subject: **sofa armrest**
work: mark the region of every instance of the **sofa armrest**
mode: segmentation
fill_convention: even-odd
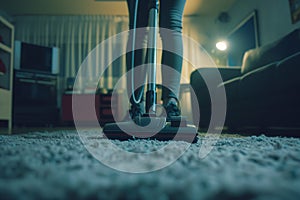
[[[219,68],[213,67],[207,67],[205,68],[200,68],[191,73],[190,82],[193,88],[193,85],[197,87],[197,88],[201,87],[206,87],[206,82],[207,82],[211,83],[213,79],[216,87],[223,82],[233,78],[238,77],[241,75],[241,68],[239,67],[217,67]],[[221,79],[217,80],[216,77],[218,77],[221,76]]]
[[[241,72],[241,67],[226,67],[216,68],[210,67],[212,68],[200,68],[196,70],[191,74],[190,81],[191,86],[195,95],[191,95],[193,115],[194,124],[199,123],[194,119],[199,119],[199,115],[200,117],[199,127],[207,127],[209,123],[211,115],[211,97],[210,92],[214,93],[214,92],[218,90],[218,85],[230,79],[241,76],[240,70]],[[200,113],[195,113],[198,109]]]
[[[223,68],[218,68],[219,71],[222,77],[223,81],[226,81],[233,78],[238,77],[241,75],[241,67],[221,67]]]

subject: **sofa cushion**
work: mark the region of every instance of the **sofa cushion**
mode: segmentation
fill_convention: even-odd
[[[278,90],[278,83],[276,79],[276,75],[277,63],[272,63],[270,64],[265,66],[254,70],[242,76],[241,78],[239,90],[239,95],[240,99],[247,100],[251,99],[255,100],[260,101],[263,99],[267,99],[270,95],[272,93],[274,93],[274,91]]]
[[[295,91],[296,94],[300,95],[299,90],[300,92],[300,52],[288,57],[277,64],[277,80],[279,84],[279,87],[281,91]]]
[[[243,63],[241,71],[242,74],[245,74],[253,70],[266,65],[274,62],[279,61],[295,53],[300,51],[300,29],[297,29],[292,32],[284,37],[278,40],[277,41],[261,47],[247,51],[244,55],[243,59]]]

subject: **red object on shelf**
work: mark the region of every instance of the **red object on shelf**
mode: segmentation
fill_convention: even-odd
[[[117,95],[113,98],[111,94],[95,94],[97,95],[91,94],[64,94],[62,97],[62,122],[73,122],[72,97],[72,95],[76,95],[76,102],[79,104],[74,106],[80,110],[76,110],[81,114],[77,117],[77,121],[81,123],[86,123],[93,122],[95,120],[89,111],[90,109],[87,104],[87,102],[90,102],[91,97],[95,96],[95,110],[98,122],[102,125],[109,122],[115,122],[114,117],[118,120],[120,119],[120,112],[119,114],[121,104],[120,103],[120,95]],[[114,112],[117,116],[113,116]]]
[[[0,74],[3,74],[3,76],[6,72],[6,68],[4,64],[0,58]]]
[[[62,98],[62,120],[65,121],[73,121],[72,101],[72,96],[75,95],[76,95],[77,102],[82,102],[80,103],[81,105],[80,106],[76,106],[76,109],[79,109],[80,114],[81,115],[77,116],[77,120],[81,121],[82,122],[91,122],[95,120],[91,117],[91,113],[88,112],[86,108],[86,102],[89,101],[89,100],[93,94],[64,94]],[[95,97],[95,109],[96,115],[99,119],[99,95],[94,95]]]

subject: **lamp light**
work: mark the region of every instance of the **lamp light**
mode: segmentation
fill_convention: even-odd
[[[223,51],[227,50],[227,46],[228,48],[227,43],[226,41],[220,41],[216,43],[216,48],[221,51]]]

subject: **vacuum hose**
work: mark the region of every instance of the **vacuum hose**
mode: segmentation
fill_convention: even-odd
[[[131,59],[131,84],[132,98],[134,103],[137,104],[141,102],[142,97],[143,93],[141,92],[138,97],[137,99],[135,95],[134,78],[134,67],[135,61],[134,63],[135,57],[135,47],[136,35],[136,31],[137,13],[139,0],[137,0],[135,1],[134,14],[133,29],[132,34],[133,34],[132,38],[132,42]]]
[[[157,59],[156,55],[157,43],[157,25],[158,11],[158,7],[159,5],[158,0],[151,0],[149,6],[150,10],[149,17],[149,28],[150,26],[148,41],[148,46],[150,46],[151,47],[147,49],[148,53],[148,62],[150,65],[148,68],[148,90],[146,94],[146,112],[149,112],[149,114],[155,114],[156,110],[156,72],[157,64],[156,59]],[[134,55],[136,35],[136,26],[138,6],[138,0],[136,0],[135,5],[134,11],[133,32],[132,46],[131,67],[131,91],[133,91],[132,98],[135,104],[141,103],[140,102],[142,98],[143,92],[139,93],[138,99],[135,95],[134,90]]]

